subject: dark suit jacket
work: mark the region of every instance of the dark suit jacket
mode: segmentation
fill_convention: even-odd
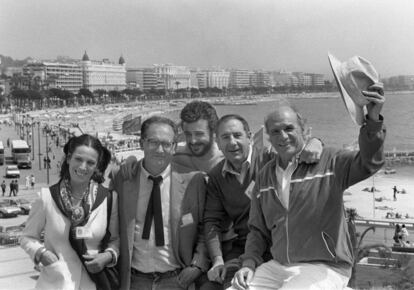
[[[177,165],[173,163],[171,167],[172,172],[171,179],[170,204],[170,222],[172,229],[171,234],[172,245],[175,257],[183,268],[191,265],[195,265],[205,271],[209,269],[209,261],[205,245],[202,226],[206,187],[205,183],[204,174],[200,172],[180,173],[184,171]],[[121,289],[129,289],[130,285],[130,275],[132,256],[134,237],[134,233],[138,196],[140,169],[141,171],[140,161],[135,160],[136,164],[130,165],[128,167],[121,165],[119,170],[113,173],[112,187],[118,194],[119,198],[118,202],[119,206],[120,250],[119,267],[120,271]],[[192,215],[193,222],[184,226],[182,222],[183,216],[188,214]]]

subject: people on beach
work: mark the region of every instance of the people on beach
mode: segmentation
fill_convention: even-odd
[[[144,121],[141,127],[141,144],[145,156],[138,162],[134,156],[128,156],[128,160],[112,173],[112,186],[120,195],[119,203],[120,225],[120,242],[121,258],[119,267],[120,273],[121,289],[163,289],[167,290],[184,289],[195,283],[197,288],[201,287],[199,278],[208,270],[209,263],[204,242],[202,227],[202,217],[204,208],[205,192],[205,173],[193,171],[185,174],[178,164],[172,162],[173,156],[175,152],[178,132],[176,125],[170,119],[158,116],[153,116]]]
[[[394,185],[393,189],[392,187],[393,191],[393,195],[394,201],[398,201],[397,200],[396,194],[398,193],[397,187]]]
[[[67,290],[94,289],[112,289],[116,288],[114,279],[108,279],[108,273],[113,273],[119,256],[118,209],[117,194],[110,191],[101,185],[104,180],[103,176],[110,160],[110,152],[102,145],[98,139],[90,135],[85,134],[78,137],[71,138],[64,146],[64,157],[61,168],[59,181],[49,188],[42,188],[39,197],[34,202],[20,240],[21,247],[27,252],[36,265],[40,265],[40,276],[36,283],[36,289],[63,289]],[[44,231],[44,242],[40,239]]]
[[[265,118],[265,127],[272,145],[279,155],[263,167],[257,179],[251,196],[252,200],[248,225],[250,230],[248,234],[244,253],[241,257],[242,267],[236,274],[232,282],[232,289],[323,289],[341,289],[345,288],[351,275],[353,264],[353,251],[344,213],[343,194],[348,187],[373,175],[385,163],[383,149],[385,134],[383,118],[380,114],[384,101],[383,90],[381,84],[375,84],[362,93],[367,101],[367,113],[360,129],[359,140],[359,151],[349,151],[324,147],[319,163],[313,164],[299,164],[297,156],[304,146],[305,121],[298,111],[287,104],[281,104]],[[264,263],[262,256],[265,250],[270,247],[272,259]]]

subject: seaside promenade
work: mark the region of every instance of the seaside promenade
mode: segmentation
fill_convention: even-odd
[[[365,219],[395,223],[414,223],[414,166],[395,166],[396,174],[385,174],[384,170],[380,171],[374,177],[361,182],[349,188],[344,196],[345,207],[356,208],[358,214]],[[40,168],[38,151],[39,152],[37,128],[33,135],[34,141],[34,158],[31,169],[21,169],[21,176],[19,180],[19,193],[18,197],[33,201],[42,187],[47,187],[58,180],[58,170],[57,165],[63,157],[62,146],[57,147],[54,141],[49,139],[52,150],[49,155],[51,162],[51,168],[49,172],[49,185],[47,183],[47,172],[44,168],[43,159],[46,149],[46,138],[40,130]],[[12,247],[0,246],[0,289],[32,289],[39,274],[34,270],[32,262],[24,251],[18,246]],[[94,130],[105,129],[103,125],[110,126],[111,122],[107,121],[110,116],[106,114],[106,120],[102,118],[95,118],[91,112],[88,120],[82,119],[82,125],[89,125],[83,129],[89,133],[93,134]],[[0,139],[6,145],[7,138],[14,139],[20,139],[13,125],[0,124]],[[368,234],[365,240],[369,242],[381,239],[390,246],[392,230],[380,230],[375,233]],[[21,216],[14,218],[0,219],[0,225],[19,225],[26,220],[28,216]],[[25,190],[25,177],[33,173],[36,178],[36,185],[34,189]],[[385,219],[385,215],[389,211],[401,213],[404,217],[407,213],[410,218],[396,219]],[[3,177],[7,163],[0,167],[0,183],[5,178],[7,185],[6,197],[8,197],[8,187],[10,180]],[[395,184],[399,190],[405,189],[406,193],[397,195],[397,200],[393,201],[392,188]],[[373,193],[363,190],[373,186],[379,191]],[[6,148],[5,157],[10,156],[10,149]],[[410,239],[413,240],[414,232],[410,229]],[[32,145],[31,139],[28,144]]]
[[[19,246],[10,246],[0,245],[0,289],[5,290],[33,289],[38,275],[38,271],[34,270],[34,266],[28,255]],[[18,180],[19,186],[19,190],[17,198],[22,198],[33,201],[42,187],[47,187],[47,171],[44,167],[43,160],[46,148],[46,139],[40,131],[40,151],[42,155],[40,159],[41,165],[39,170],[38,141],[37,131],[34,135],[34,150],[35,154],[31,169],[20,169],[21,176]],[[6,179],[4,176],[6,165],[11,164],[10,155],[11,157],[10,148],[7,148],[7,139],[20,139],[14,127],[2,124],[0,126],[0,139],[5,146],[5,151],[6,163],[0,166],[0,177],[1,183],[4,179],[7,185],[6,196],[0,199],[9,198],[9,184],[11,179]],[[63,154],[62,147],[56,147],[55,143],[51,143],[51,152],[48,153],[51,160],[51,168],[49,172],[50,185],[57,181],[58,177],[57,163],[62,159]],[[0,219],[0,226],[6,226],[19,225],[26,221],[28,215],[20,215],[17,217]],[[36,181],[35,189],[26,189],[25,182],[25,177],[31,174],[35,175]],[[32,144],[31,139],[28,144]]]

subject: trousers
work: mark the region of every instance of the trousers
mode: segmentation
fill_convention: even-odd
[[[274,260],[271,260],[257,267],[253,278],[249,285],[249,290],[274,290],[278,289],[285,290],[301,290],[305,289],[314,290],[326,290],[345,289],[348,282],[349,277],[340,274],[327,265],[323,264],[298,263],[285,266]],[[234,287],[230,287],[231,290],[235,289]]]

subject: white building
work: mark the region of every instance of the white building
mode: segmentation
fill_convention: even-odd
[[[155,73],[160,80],[164,83],[165,89],[170,90],[170,89],[191,88],[191,74],[189,69],[185,66],[177,66],[170,64],[154,64]]]
[[[199,89],[203,89],[207,88],[207,72],[205,71],[197,71],[196,75],[197,77],[197,81],[198,87]]]
[[[49,88],[58,88],[72,92],[77,93],[82,86],[82,68],[78,64],[74,63],[45,62],[34,62],[28,64],[23,67],[23,74],[27,76],[36,81],[39,85],[44,86],[46,85]]]
[[[230,71],[229,86],[233,88],[238,88],[249,87],[250,85],[250,73],[248,70],[242,69],[234,69]]]
[[[88,56],[86,52],[85,53],[80,64],[82,68],[83,78],[83,87],[93,92],[94,91],[99,89],[108,90],[122,90],[126,88],[126,72],[125,61],[122,55],[119,59],[119,63],[117,64],[111,62],[107,59],[103,59],[102,61],[91,61]]]
[[[229,72],[222,70],[219,70],[215,71],[208,71],[207,74],[207,86],[211,88],[212,88],[216,87],[221,89],[225,87],[225,88],[229,87],[230,72]]]

